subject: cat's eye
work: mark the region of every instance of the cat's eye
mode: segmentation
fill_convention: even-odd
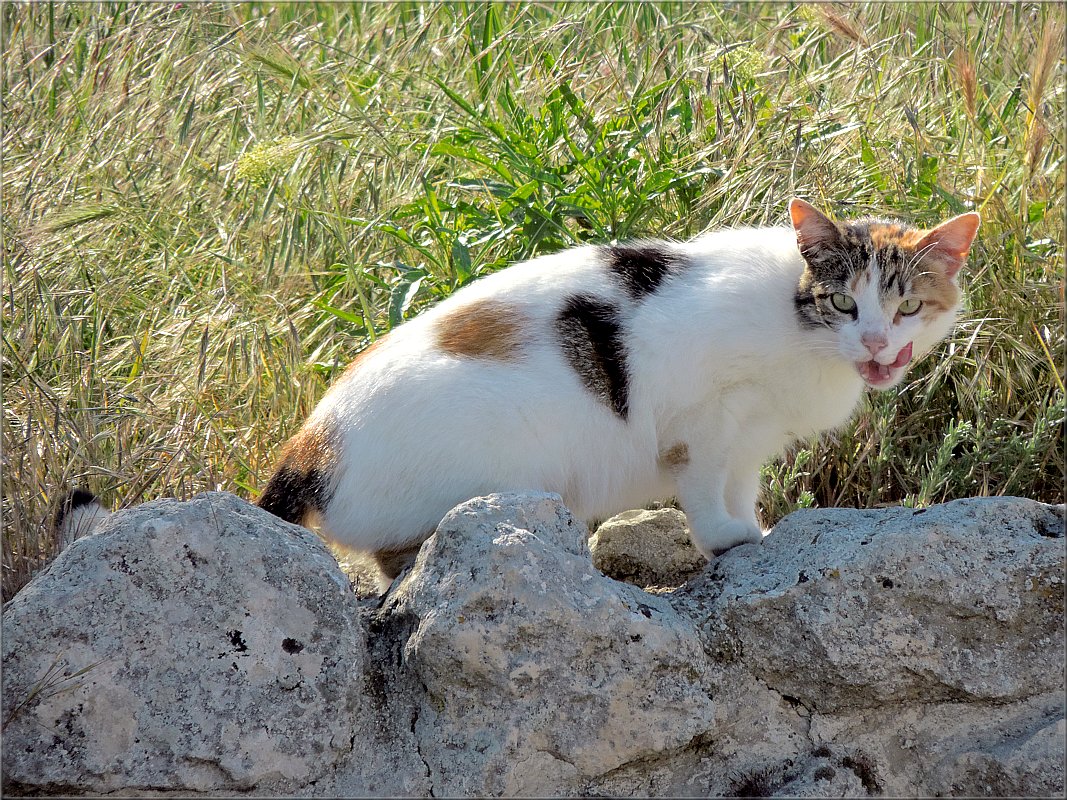
[[[843,293],[833,293],[830,297],[831,302],[835,309],[843,313],[850,313],[856,310],[856,301],[850,296]]]
[[[898,306],[898,310],[901,315],[908,316],[913,315],[919,311],[922,306],[922,301],[916,298],[910,298],[905,300]]]

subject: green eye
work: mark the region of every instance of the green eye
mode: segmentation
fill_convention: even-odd
[[[905,316],[909,316],[918,312],[922,306],[922,301],[916,298],[909,298],[901,303],[898,308],[898,311]]]
[[[852,313],[856,308],[856,303],[854,299],[848,295],[841,293],[833,293],[830,297],[831,302],[835,309],[844,313]]]

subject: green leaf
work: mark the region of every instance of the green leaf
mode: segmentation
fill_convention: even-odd
[[[445,184],[446,187],[459,189],[467,191],[479,190],[488,192],[499,199],[506,199],[512,197],[517,190],[511,185],[487,179],[468,179],[464,178],[451,181]]]
[[[1003,122],[1007,122],[1014,113],[1020,102],[1022,90],[1020,85],[1017,85],[1009,96],[1001,110],[1000,117]]]
[[[363,327],[364,322],[361,315],[335,307],[319,299],[315,299],[312,304],[316,307],[346,322]]]
[[[471,259],[469,250],[465,242],[462,237],[457,237],[452,244],[451,257],[451,264],[457,280],[457,285],[463,285],[471,278]]]
[[[390,293],[389,310],[389,320],[390,328],[395,327],[403,322],[405,314],[416,296],[427,273],[418,269],[408,271],[395,285]]]
[[[508,197],[507,200],[519,202],[524,201],[535,193],[539,185],[538,181],[532,180],[515,189]]]
[[[963,203],[954,196],[943,190],[938,184],[933,184],[932,189],[949,207],[954,214],[958,214],[965,213],[968,209]]]

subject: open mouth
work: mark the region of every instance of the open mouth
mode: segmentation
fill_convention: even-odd
[[[856,368],[863,379],[870,385],[877,388],[887,386],[893,383],[899,376],[904,367],[909,363],[912,357],[912,344],[910,341],[905,347],[901,349],[891,363],[883,364],[873,360],[861,362],[856,362]]]

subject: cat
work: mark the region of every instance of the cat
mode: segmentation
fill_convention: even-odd
[[[841,426],[850,418],[866,386],[885,391],[900,383],[910,365],[951,332],[962,299],[957,281],[979,226],[978,213],[965,213],[928,230],[873,217],[837,223],[800,198],[788,206],[791,226],[721,230],[685,243],[654,241],[580,247],[520,263],[478,280],[372,343],[356,357],[286,446],[257,504],[280,518],[300,524],[316,518],[327,538],[372,555],[382,571],[381,592],[399,574],[450,508],[473,497],[501,491],[556,491],[578,519],[597,520],[668,496],[680,499],[695,547],[709,559],[736,545],[763,539],[756,512],[760,467],[794,441]],[[90,493],[76,494],[62,509],[68,521],[96,525],[106,514]]]
[[[448,510],[472,497],[508,490],[556,491],[578,519],[597,520],[660,498],[677,497],[686,515],[693,544],[709,559],[738,544],[760,541],[764,534],[756,515],[760,467],[793,441],[839,427],[850,418],[866,386],[885,391],[900,383],[910,365],[951,332],[962,299],[957,281],[979,226],[978,213],[964,213],[928,230],[873,217],[837,223],[800,198],[788,206],[791,226],[721,230],[685,243],[654,241],[577,248],[523,262],[480,279],[377,340],[358,355],[286,446],[258,504],[286,521],[302,523],[315,516],[328,538],[373,555],[383,574],[382,589],[405,567]]]

